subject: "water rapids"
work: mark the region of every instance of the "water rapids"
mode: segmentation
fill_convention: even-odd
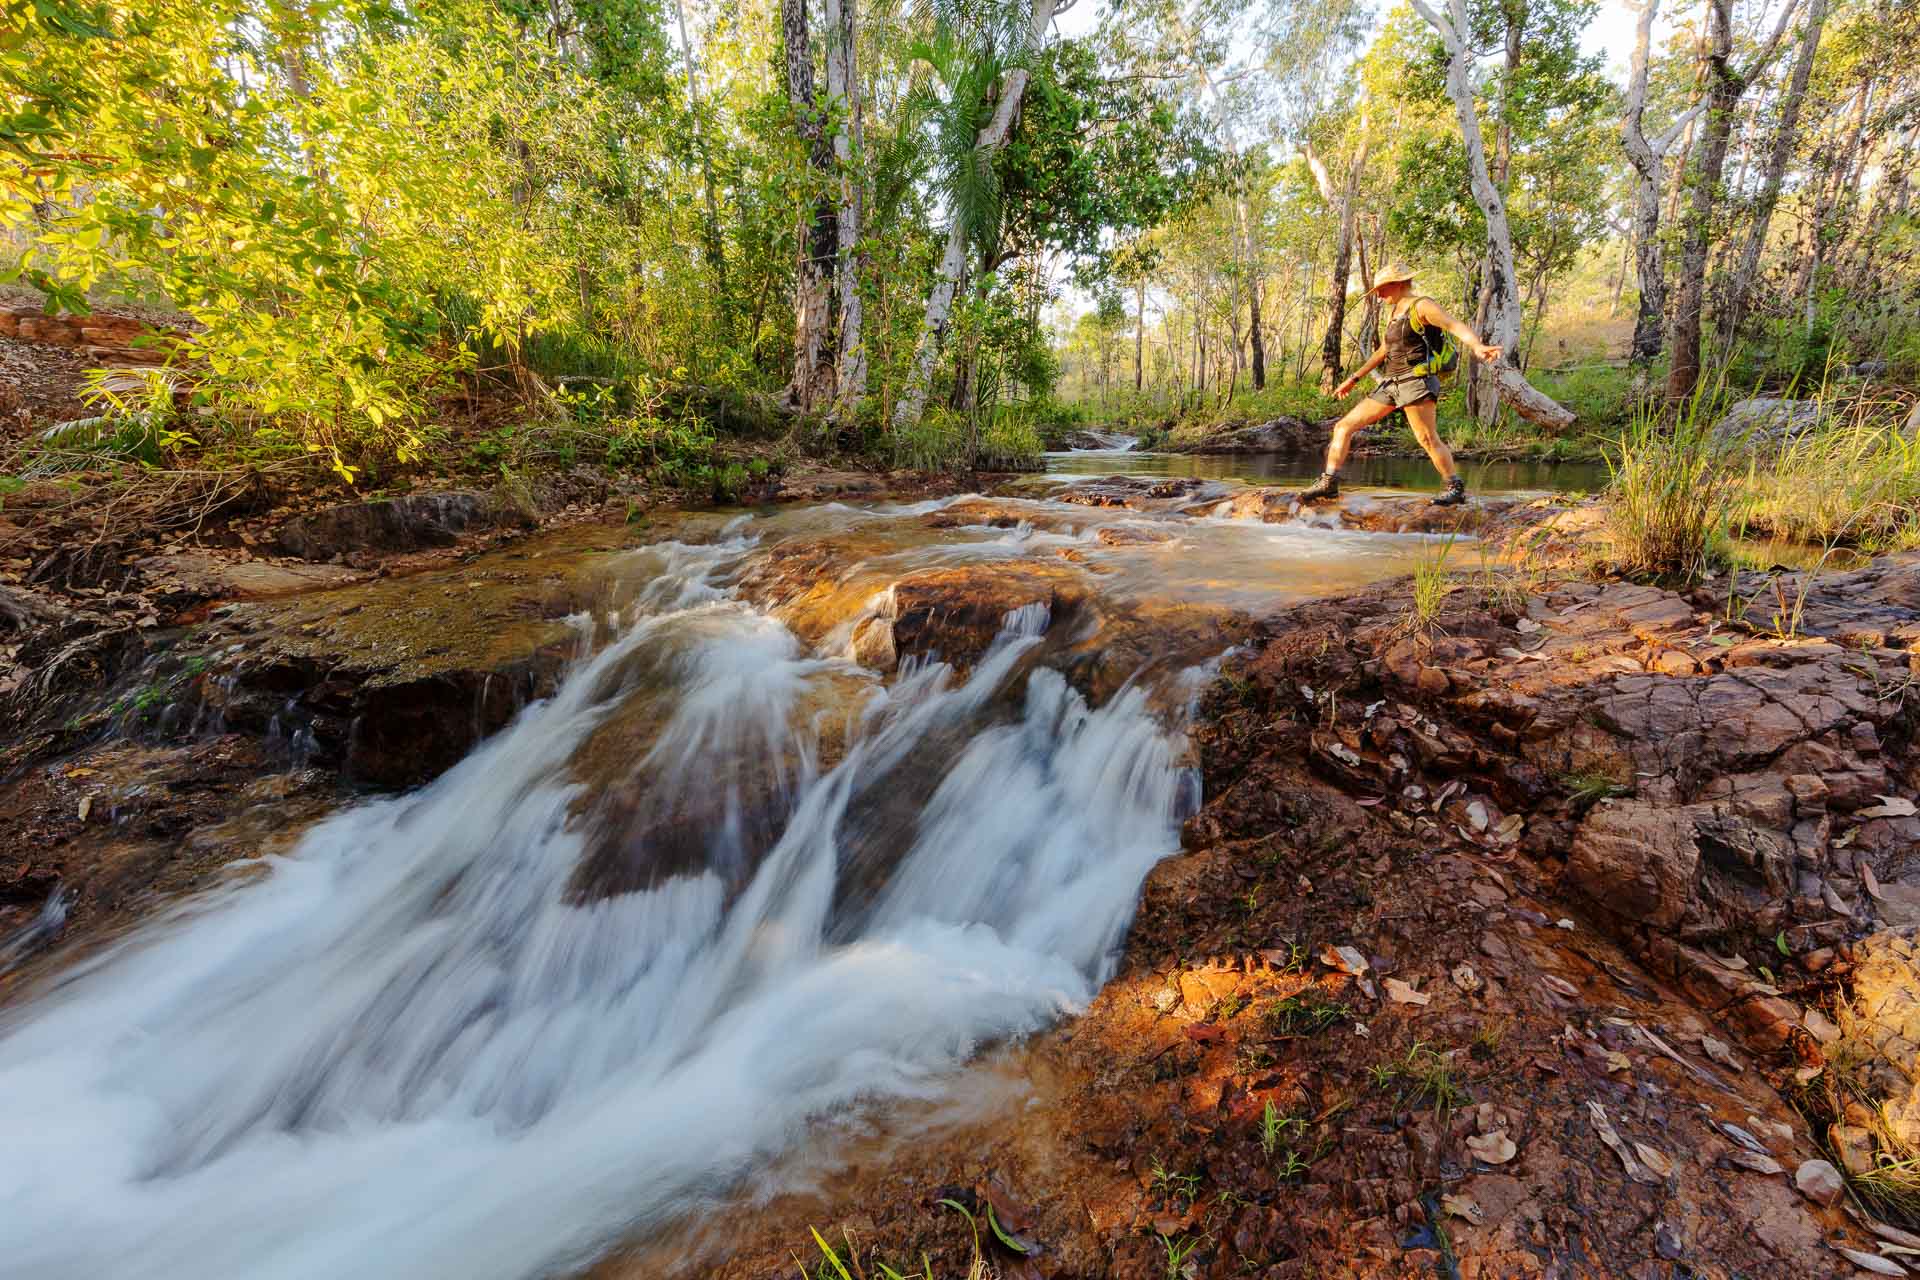
[[[1109,971],[1148,868],[1176,847],[1178,823],[1198,799],[1179,735],[1136,686],[1092,709],[1056,672],[1022,665],[1050,622],[1040,605],[1011,612],[990,651],[963,680],[942,663],[911,665],[890,683],[808,651],[776,620],[734,599],[729,585],[754,548],[737,534],[702,547],[663,543],[634,557],[646,589],[557,691],[427,788],[344,811],[311,830],[292,854],[177,908],[0,1021],[0,1274],[9,1277],[516,1277],[566,1272],[607,1247],[725,1195],[830,1114],[864,1101],[928,1096],[984,1043],[1033,1031],[1086,1003]],[[728,793],[704,863],[607,897],[581,893],[575,876],[590,841],[576,754],[633,697],[661,706],[632,763],[656,789],[719,787],[754,752],[779,820],[769,848],[741,840],[752,796]]]

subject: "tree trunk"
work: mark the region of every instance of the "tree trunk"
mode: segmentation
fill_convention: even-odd
[[[948,323],[957,282],[966,262],[966,229],[955,209],[933,289],[928,300],[915,353],[901,397],[894,410],[893,425],[897,431],[916,424],[923,414],[940,337]],[[975,140],[976,162],[990,165],[1007,140],[1030,78],[1026,67],[1015,67],[1004,76],[994,114]],[[1053,18],[1056,0],[1033,0],[1031,39],[1036,48],[1042,41]]]
[[[1249,325],[1251,356],[1251,373],[1253,386],[1256,391],[1264,389],[1266,384],[1265,348],[1262,331],[1261,291],[1259,279],[1250,279],[1249,296]]]
[[[1368,114],[1362,110],[1357,153],[1348,171],[1344,189],[1335,189],[1330,172],[1309,145],[1305,148],[1306,159],[1324,197],[1338,212],[1338,227],[1329,296],[1329,315],[1322,346],[1321,393],[1329,396],[1342,377],[1342,343],[1352,259],[1358,185],[1365,167],[1371,143]]]
[[[1438,31],[1448,50],[1447,90],[1456,107],[1466,150],[1473,193],[1487,223],[1489,243],[1487,259],[1490,324],[1482,338],[1505,349],[1503,356],[1493,367],[1503,397],[1520,416],[1539,425],[1562,429],[1575,421],[1572,413],[1527,383],[1514,361],[1521,327],[1520,307],[1515,291],[1512,238],[1504,200],[1492,182],[1468,73],[1473,50],[1464,42],[1470,32],[1465,0],[1448,0],[1449,17],[1443,17],[1425,0],[1414,0],[1415,9]]]
[[[1647,0],[1638,10],[1638,27],[1631,65],[1626,108],[1621,125],[1622,142],[1634,171],[1632,224],[1630,234],[1640,295],[1630,354],[1631,363],[1644,367],[1658,356],[1664,344],[1666,282],[1660,234],[1663,158],[1682,128],[1690,131],[1698,109],[1688,112],[1658,140],[1651,141],[1644,135],[1643,120],[1647,92],[1651,33],[1658,10],[1658,0]]]
[[[1503,203],[1510,190],[1512,155],[1511,95],[1520,65],[1527,14],[1525,0],[1501,0],[1504,35],[1504,75],[1501,81],[1499,123],[1489,177]],[[1483,425],[1491,426],[1497,423],[1501,404],[1497,371],[1481,362],[1472,362],[1466,372],[1466,405],[1469,416]],[[1485,334],[1495,303],[1493,284],[1503,276],[1489,264],[1482,269],[1483,290],[1475,310],[1474,331]],[[1508,290],[1518,289],[1511,266],[1505,274]],[[1519,365],[1519,353],[1509,350],[1506,357]]]
[[[1719,340],[1722,348],[1729,347],[1737,335],[1751,304],[1751,293],[1773,213],[1783,186],[1786,169],[1794,151],[1798,121],[1828,10],[1828,0],[1811,0],[1798,54],[1781,107],[1781,111],[1748,236],[1732,280],[1724,310],[1719,319]]]
[[[834,158],[839,177],[840,195],[836,225],[835,294],[838,303],[837,372],[833,413],[842,422],[854,419],[867,388],[867,359],[862,333],[863,309],[860,287],[862,257],[859,245],[863,219],[864,185],[856,160],[864,142],[857,54],[856,0],[826,0],[826,15],[829,31],[827,58],[828,96],[837,125],[833,138]]]
[[[1379,299],[1372,291],[1374,283],[1373,265],[1378,262],[1378,235],[1376,226],[1376,255],[1374,263],[1370,263],[1366,236],[1360,235],[1357,243],[1361,281],[1365,298],[1362,322],[1358,339],[1362,354],[1369,355],[1379,347]]]
[[[675,10],[684,59],[688,106],[696,148],[700,154],[705,206],[705,220],[703,228],[704,249],[722,303],[721,314],[725,314],[725,302],[729,295],[728,275],[723,243],[719,228],[718,206],[710,155],[706,142],[701,112],[695,61],[686,26],[684,0],[675,0]]]
[[[801,229],[795,288],[794,372],[785,397],[789,406],[801,412],[813,412],[829,401],[834,389],[831,338],[831,298],[829,279],[838,239],[835,205],[828,195],[833,152],[815,94],[806,0],[782,0],[782,28],[789,98],[795,116],[797,133],[807,148],[809,175],[815,192],[812,217]]]
[[[1746,69],[1733,68],[1732,0],[1708,0],[1709,30],[1706,58],[1708,90],[1706,114],[1693,172],[1691,206],[1685,232],[1670,342],[1671,358],[1666,394],[1671,402],[1692,396],[1700,378],[1702,363],[1701,340],[1708,254],[1711,246],[1712,225],[1735,113],[1748,82],[1772,55],[1797,7],[1789,0],[1771,41]]]
[[[1136,323],[1134,361],[1134,389],[1137,395],[1143,390],[1145,329],[1144,324],[1144,305],[1146,286],[1144,274],[1136,284]]]

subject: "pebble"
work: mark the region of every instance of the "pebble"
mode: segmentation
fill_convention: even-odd
[[[1794,1181],[1800,1192],[1815,1203],[1823,1206],[1830,1206],[1837,1202],[1844,1189],[1844,1181],[1838,1170],[1828,1161],[1821,1159],[1811,1159],[1802,1163],[1795,1172]]]

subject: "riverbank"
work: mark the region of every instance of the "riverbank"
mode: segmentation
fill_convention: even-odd
[[[1208,694],[1194,734],[1208,802],[1148,882],[1118,975],[1085,1013],[1018,1052],[1004,1073],[1033,1080],[993,1117],[900,1132],[820,1189],[729,1216],[727,1277],[772,1276],[793,1255],[828,1275],[806,1228],[867,1265],[929,1258],[934,1276],[963,1275],[977,1235],[948,1201],[997,1214],[1026,1258],[982,1228],[977,1239],[997,1266],[1043,1276],[1677,1276],[1901,1274],[1919,1203],[1905,1171],[1917,1137],[1907,1092],[1920,1056],[1897,1035],[1919,906],[1915,643],[1920,640],[1920,556],[1809,583],[1804,635],[1787,641],[1727,626],[1712,599],[1617,583],[1461,579],[1424,616],[1404,581],[1266,617]]]

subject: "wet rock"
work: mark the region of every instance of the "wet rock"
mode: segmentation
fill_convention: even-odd
[[[307,736],[315,762],[339,768],[352,778],[382,786],[406,786],[430,779],[460,760],[479,740],[503,727],[526,702],[548,690],[577,651],[578,634],[565,619],[588,610],[610,590],[600,553],[626,543],[625,530],[590,526],[522,544],[461,567],[234,606],[194,638],[192,660],[205,666],[193,681],[199,697],[229,728]]]
[[[1198,441],[1169,444],[1166,452],[1207,455],[1271,454],[1294,454],[1315,451],[1325,446],[1327,434],[1324,429],[1299,418],[1284,415],[1264,422],[1210,435]]]
[[[894,669],[898,661],[898,652],[894,637],[893,622],[889,617],[874,616],[863,620],[857,625],[850,640],[849,655],[854,661],[873,670],[887,672]]]
[[[1178,504],[1190,504],[1203,497],[1216,498],[1226,496],[1226,488],[1218,482],[1188,477],[1168,479],[1117,475],[1099,479],[1073,483],[1052,492],[1049,497],[1056,501],[1091,507],[1122,507],[1135,510],[1171,510]]]
[[[1795,1185],[1800,1192],[1815,1203],[1827,1208],[1836,1203],[1844,1191],[1845,1183],[1839,1171],[1829,1162],[1819,1159],[1811,1159],[1800,1164],[1794,1175]]]
[[[175,593],[195,599],[223,600],[282,596],[336,586],[360,576],[354,570],[343,566],[316,564],[281,564],[256,560],[228,561],[205,553],[181,552],[146,558],[136,565],[146,577],[149,591],[165,596]]]
[[[450,491],[415,494],[338,506],[290,519],[276,533],[276,544],[283,553],[318,562],[361,551],[409,551],[453,544],[463,532],[524,520],[523,515],[506,510],[489,495],[475,491]]]
[[[1696,908],[1701,859],[1693,824],[1688,814],[1639,802],[1613,802],[1596,807],[1576,834],[1568,867],[1569,880],[1597,903],[1616,914],[1662,929],[1671,929]]]

